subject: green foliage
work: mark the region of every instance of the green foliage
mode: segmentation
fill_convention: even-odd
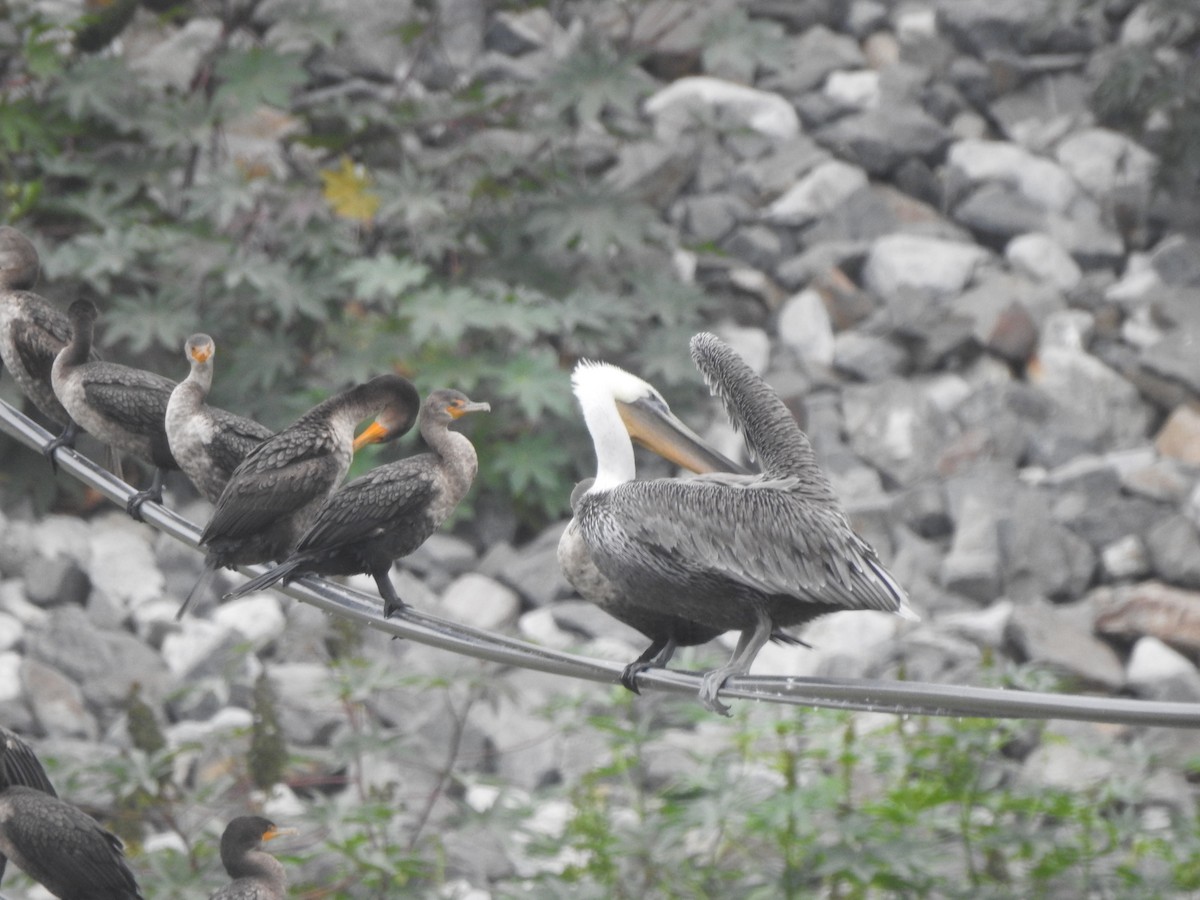
[[[338,22],[322,4],[296,2],[247,16],[240,3],[222,5],[221,32],[189,78],[150,78],[113,45],[95,55],[61,41],[55,26],[32,7],[13,10],[5,75],[23,91],[0,96],[0,219],[55,239],[41,242],[46,290],[59,296],[90,295],[103,311],[99,335],[107,357],[180,377],[182,340],[197,329],[213,334],[220,350],[213,401],[277,427],[332,390],[392,369],[412,376],[422,391],[455,386],[493,403],[489,423],[471,428],[485,462],[479,487],[508,497],[532,528],[565,512],[567,493],[592,460],[569,389],[569,367],[583,353],[639,366],[654,362],[647,340],[676,359],[646,371],[672,399],[700,395],[699,381],[687,361],[686,338],[706,321],[706,299],[695,290],[646,291],[672,265],[659,211],[639,196],[617,194],[604,178],[616,157],[596,157],[596,137],[637,138],[649,127],[636,113],[653,84],[629,46],[596,32],[537,83],[472,83],[454,91],[328,90],[322,53],[341,39]],[[419,7],[392,37],[415,51],[437,35]],[[186,20],[191,11],[181,7],[160,23],[167,30]],[[111,26],[128,39],[144,20]],[[742,16],[734,35],[758,34]]]
[[[288,752],[278,717],[276,697],[265,669],[256,679],[254,690],[253,720],[248,758],[248,768],[251,781],[260,789],[267,790],[282,781],[288,761]]]
[[[1190,195],[1200,184],[1200,58],[1195,51],[1200,40],[1200,13],[1190,0],[1151,0],[1138,8],[1148,26],[1155,30],[1148,44],[1120,45],[1101,59],[1100,78],[1093,92],[1092,105],[1101,122],[1131,134],[1157,152],[1161,161],[1158,181],[1168,191]]]

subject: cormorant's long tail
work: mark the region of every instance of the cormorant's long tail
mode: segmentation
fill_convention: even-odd
[[[296,559],[286,561],[247,581],[224,595],[223,599],[227,601],[254,592],[264,590],[281,580],[293,575],[301,566],[303,560]]]

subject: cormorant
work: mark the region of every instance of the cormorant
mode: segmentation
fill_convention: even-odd
[[[397,595],[388,575],[394,560],[415,551],[438,528],[466,494],[477,472],[477,455],[468,438],[448,429],[450,424],[466,414],[490,410],[488,403],[474,402],[457,390],[441,389],[429,394],[419,418],[421,436],[433,451],[379,466],[335,491],[318,512],[315,520],[286,561],[225,595],[227,599],[263,589],[282,579],[290,581],[308,574],[337,575],[368,573],[374,578],[383,599],[386,617],[406,606]],[[359,443],[374,439],[374,426],[359,437]]]
[[[416,420],[421,398],[411,383],[398,375],[383,375],[335,395],[310,410],[294,423],[255,447],[232,473],[199,542],[208,548],[203,573],[178,612],[180,618],[194,597],[207,588],[219,568],[285,559],[311,524],[317,512],[347,472],[355,446],[394,439],[408,431]],[[378,415],[367,437],[354,441],[356,423],[374,412]]]
[[[180,468],[171,453],[165,427],[165,412],[175,382],[158,374],[114,363],[90,360],[97,309],[91,301],[82,298],[72,303],[68,310],[72,333],[71,339],[55,358],[51,373],[54,391],[68,414],[69,420],[61,435],[46,446],[43,452],[54,463],[54,452],[61,446],[72,447],[81,428],[116,449],[124,451],[154,466],[155,472],[151,486],[134,494],[127,503],[127,512],[140,521],[140,506],[149,499],[161,504],[163,481],[167,471]]]
[[[165,426],[171,452],[180,467],[204,497],[213,503],[218,499],[233,471],[251,450],[274,432],[252,420],[209,405],[205,402],[212,385],[215,342],[206,334],[194,334],[187,339],[183,350],[190,363],[189,375],[172,390],[165,412]]]

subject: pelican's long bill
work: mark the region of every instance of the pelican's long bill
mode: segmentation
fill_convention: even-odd
[[[622,421],[631,439],[646,448],[675,464],[696,473],[726,472],[730,473],[751,474],[751,470],[718,452],[672,413],[664,404],[651,397],[642,397],[632,402],[615,401]]]

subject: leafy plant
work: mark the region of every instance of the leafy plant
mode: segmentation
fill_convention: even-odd
[[[330,391],[390,369],[408,374],[423,392],[446,384],[491,401],[495,414],[471,430],[484,458],[479,490],[505,496],[533,529],[564,512],[568,490],[591,460],[569,389],[568,371],[579,353],[619,360],[658,378],[668,394],[698,396],[699,381],[688,366],[655,366],[655,354],[643,349],[646,335],[686,364],[686,339],[704,320],[708,301],[695,290],[646,290],[670,264],[671,243],[648,199],[616,192],[604,177],[617,158],[596,137],[635,138],[648,127],[636,107],[653,85],[631,47],[598,31],[555,63],[540,84],[470,82],[455,90],[326,89],[324,59],[340,39],[337,21],[318,4],[224,4],[220,30],[190,73],[147,74],[120,52],[88,53],[139,20],[113,19],[101,36],[71,45],[60,40],[60,26],[35,7],[14,9],[3,77],[22,90],[0,93],[0,173],[5,185],[0,217],[42,236],[47,293],[91,296],[103,310],[100,333],[106,356],[179,377],[186,371],[178,351],[187,335],[200,329],[214,335],[220,351],[213,401],[279,427]],[[419,8],[394,37],[418,59],[436,31]],[[163,27],[179,27],[191,12],[172,9]]]

